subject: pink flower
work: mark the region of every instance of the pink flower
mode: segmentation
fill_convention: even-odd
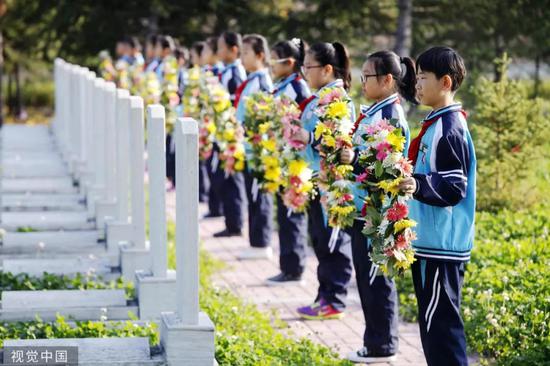
[[[404,218],[408,215],[408,209],[407,205],[402,203],[396,202],[393,206],[389,208],[387,212],[387,216],[388,220],[392,221],[396,221],[400,220]]]
[[[384,249],[384,254],[388,257],[393,257],[394,255],[394,253],[393,248],[388,248]]]
[[[365,172],[361,174],[356,177],[356,181],[357,183],[361,183],[365,181],[368,177],[368,174],[365,170]]]
[[[409,244],[409,243],[404,235],[398,235],[395,241],[395,247],[398,249],[404,249],[408,248]]]
[[[251,142],[254,144],[260,144],[261,140],[262,140],[262,136],[258,134],[255,134],[252,138]]]
[[[406,176],[410,176],[412,174],[413,170],[413,168],[410,162],[404,157],[402,157],[397,163],[397,167],[398,169],[402,174]]]
[[[290,184],[294,186],[298,186],[302,184],[302,180],[297,176],[291,176],[290,179]]]
[[[332,102],[333,101],[341,98],[341,93],[339,89],[334,89],[322,97],[319,101],[319,105],[326,105]]]
[[[175,93],[174,93],[170,95],[169,100],[169,105],[173,107],[179,104],[180,100],[179,96]]]
[[[385,142],[382,142],[376,146],[377,152],[376,157],[379,161],[383,161],[387,156],[391,149],[391,145],[387,142],[383,141]]]

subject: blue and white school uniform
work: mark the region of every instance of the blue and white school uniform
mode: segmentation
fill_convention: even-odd
[[[246,72],[239,58],[236,61],[230,64],[225,66],[219,75],[222,84],[230,94],[231,101],[234,102],[237,89],[241,84],[243,82],[247,79]]]
[[[244,216],[243,206],[246,199],[244,176],[240,171],[226,177],[224,172],[218,163],[215,163],[215,172],[211,184],[217,195],[221,200],[223,207],[226,229],[231,232],[241,232],[243,224]],[[235,93],[240,85],[246,78],[246,72],[239,59],[234,62],[225,66],[219,75],[218,75],[222,84],[226,89],[230,95],[231,101],[235,101]],[[213,160],[217,161],[218,147],[216,146],[214,153]]]
[[[328,226],[326,216],[320,203],[319,194],[315,198],[311,201],[308,210],[308,230],[313,247],[319,263],[317,272],[319,285],[316,301],[323,299],[337,309],[342,311],[345,307],[345,300],[347,296],[347,288],[352,275],[351,254],[351,236],[343,230],[339,231],[334,250],[330,252],[329,243],[332,233],[332,228]],[[315,114],[319,99],[319,93],[324,89],[330,87],[343,87],[343,80],[337,79],[319,90],[305,107],[302,114],[303,128],[310,133],[310,140],[303,152],[303,156],[316,175],[320,169],[320,157],[316,146],[320,143],[314,139],[314,131],[319,119]],[[355,110],[351,101],[349,105],[351,119],[355,121]]]
[[[155,72],[156,74],[156,71],[159,66],[160,62],[158,58],[154,58],[146,67],[145,70],[146,74],[148,72]]]
[[[365,323],[365,329],[363,337],[364,346],[371,352],[382,354],[395,354],[398,349],[398,298],[394,280],[380,274],[377,266],[372,263],[369,256],[370,247],[368,239],[362,234],[364,219],[355,219],[351,234],[352,238],[352,252],[357,284],[359,292]],[[364,149],[363,137],[366,133],[366,127],[383,119],[397,119],[397,126],[402,130],[406,139],[404,155],[407,154],[410,137],[409,127],[397,93],[396,93],[368,107],[362,105],[358,125],[352,137],[355,150],[354,167],[354,174],[362,173],[357,163],[359,152]],[[368,193],[359,188],[359,184],[355,183],[353,187],[354,201],[356,205],[357,212],[361,212],[364,199]]]
[[[223,214],[223,207],[221,197],[219,194],[219,189],[216,188],[216,181],[215,183],[218,161],[218,151],[217,144],[214,143],[213,151],[211,155],[200,168],[202,176],[207,178],[203,178],[204,183],[208,179],[208,187],[205,185],[205,189],[208,188],[207,198],[209,210],[209,215],[213,217],[222,216]],[[214,65],[205,65],[202,69],[203,72],[212,72],[213,76],[218,76],[224,68],[224,63],[218,62]],[[219,182],[218,186],[223,183]]]
[[[449,364],[458,365],[467,365],[466,344],[463,324],[460,313],[460,299],[465,267],[465,263],[469,260],[474,238],[474,224],[476,197],[476,156],[471,136],[460,104],[454,104],[432,112],[426,117],[425,121],[435,121],[426,131],[422,138],[414,171],[417,188],[410,206],[410,217],[418,222],[415,228],[417,238],[413,243],[417,259],[412,265],[413,280],[419,307],[419,322],[424,352],[429,365]]]
[[[280,194],[276,194],[277,204],[277,216],[280,251],[280,255],[279,260],[281,272],[295,276],[300,276],[303,272],[305,268],[307,237],[307,217],[305,212],[292,212],[285,206]],[[276,96],[285,96],[300,104],[310,96],[310,90],[306,83],[297,73],[293,73],[276,84],[273,93]]]
[[[251,246],[259,248],[270,246],[271,241],[271,234],[273,230],[273,194],[262,192],[258,187],[257,181],[247,167],[244,172],[245,185],[248,203],[248,218],[249,238]],[[273,89],[271,78],[267,69],[262,69],[249,74],[238,101],[236,113],[236,118],[239,123],[244,123],[247,97],[261,91],[270,93]],[[250,157],[250,147],[245,144],[245,148],[247,156],[247,161]]]

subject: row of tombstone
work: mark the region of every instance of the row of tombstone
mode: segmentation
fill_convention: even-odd
[[[0,253],[3,271],[34,273],[50,272],[67,275],[91,271],[112,278],[120,277],[135,282],[137,299],[125,299],[124,290],[83,290],[3,291],[0,307],[0,321],[31,320],[37,315],[46,320],[53,320],[57,313],[78,320],[128,319],[130,311],[138,314],[140,321],[158,321],[160,326],[162,354],[153,356],[144,350],[146,338],[138,346],[135,339],[14,340],[4,342],[5,346],[32,345],[78,345],[81,364],[115,364],[113,356],[132,364],[214,365],[214,325],[199,308],[198,157],[198,128],[195,120],[179,118],[174,128],[176,155],[176,258],[177,271],[168,270],[165,195],[165,111],[161,105],[148,105],[145,111],[142,99],[98,77],[88,69],[56,58],[54,66],[55,96],[55,115],[51,127],[7,126],[3,128],[0,150],[2,154],[1,216],[2,242]],[[146,169],[148,173],[148,207],[144,180]],[[149,241],[146,235],[146,207],[149,215]]]

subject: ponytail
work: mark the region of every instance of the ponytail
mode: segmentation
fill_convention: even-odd
[[[295,60],[294,68],[294,72],[299,73],[303,64],[305,55],[305,50],[306,46],[303,40],[298,38],[294,38],[291,40],[279,41],[272,47],[272,51],[280,58],[291,58]]]
[[[337,61],[338,65],[335,71],[335,76],[343,80],[345,89],[349,90],[351,83],[351,76],[350,65],[349,54],[347,50],[343,44],[339,42],[335,42],[331,44],[335,50],[335,54]]]
[[[412,58],[408,57],[402,57],[400,58],[402,69],[401,80],[398,84],[399,92],[406,100],[413,104],[418,104],[416,97],[416,79],[415,64]]]
[[[297,62],[301,68],[302,64],[303,66],[305,56],[306,48],[305,41],[304,43],[303,39],[299,38],[300,39],[296,39],[298,44],[298,55]]]
[[[351,83],[351,77],[349,55],[347,50],[343,44],[339,42],[335,42],[333,43],[317,43],[311,46],[311,47],[308,51],[322,66],[331,65],[333,68],[333,74],[335,78],[343,80],[345,90],[349,90]]]
[[[381,76],[390,74],[395,81],[399,93],[404,99],[413,104],[419,104],[416,100],[416,79],[415,64],[411,57],[400,57],[392,51],[378,51],[368,56],[367,61],[373,64],[375,73]]]

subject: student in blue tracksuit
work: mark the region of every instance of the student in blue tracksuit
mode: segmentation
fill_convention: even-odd
[[[201,59],[201,65],[203,65],[203,72],[212,72],[213,75],[216,76],[223,70],[224,66],[222,62],[218,59],[217,52],[217,37],[208,37],[204,42],[204,46],[200,55]]]
[[[255,178],[247,165],[244,172],[245,183],[248,205],[248,220],[249,238],[251,247],[239,254],[239,259],[255,259],[268,258],[272,257],[271,239],[273,228],[273,195],[258,189],[258,185],[254,183]],[[263,36],[256,34],[251,34],[244,37],[241,58],[243,65],[248,73],[247,79],[239,88],[234,103],[236,107],[236,120],[243,125],[245,118],[247,97],[261,91],[271,93],[273,86],[267,65],[269,58],[269,50],[267,41]],[[250,156],[250,147],[245,145],[248,160]]]
[[[455,50],[447,47],[433,47],[420,55],[417,60],[417,95],[420,103],[433,109],[424,120],[419,136],[412,141],[409,150],[409,157],[414,165],[414,176],[402,182],[400,189],[413,194],[414,199],[410,204],[410,217],[418,222],[415,229],[417,238],[413,243],[417,259],[411,267],[418,306],[420,332],[424,352],[428,365],[467,365],[466,344],[463,322],[460,313],[460,301],[465,265],[469,260],[474,238],[474,221],[476,197],[476,158],[472,140],[461,104],[454,102],[455,91],[460,87],[466,73],[463,60]]]
[[[212,165],[218,161],[218,151],[216,143],[214,142],[215,146],[211,155],[205,162],[204,167],[206,171],[209,183],[208,196],[207,200],[209,211],[205,216],[205,218],[213,218],[223,216],[223,207],[221,199],[213,183],[214,177],[217,167]],[[212,72],[213,76],[218,76],[220,74],[224,67],[223,63],[218,59],[217,52],[217,37],[209,37],[205,40],[201,55],[201,62],[204,72]]]
[[[156,56],[159,62],[155,70],[159,82],[161,86],[164,79],[164,70],[166,61],[168,57],[172,57],[175,49],[175,44],[171,36],[165,35],[159,35],[156,39],[156,51],[155,49]],[[166,133],[166,176],[172,184],[172,187],[175,187],[175,144],[172,133]]]
[[[370,247],[368,239],[363,235],[364,220],[359,214],[362,210],[367,193],[359,188],[356,182],[353,188],[354,199],[358,215],[351,230],[353,260],[358,288],[365,321],[365,328],[362,348],[349,354],[348,359],[354,362],[366,363],[371,362],[388,362],[394,360],[398,349],[398,297],[394,281],[379,273],[378,266],[374,265],[369,257]],[[363,137],[368,126],[383,119],[396,119],[406,139],[404,155],[407,153],[410,137],[408,124],[398,95],[410,102],[416,104],[415,93],[416,72],[413,59],[406,57],[401,57],[390,51],[380,51],[369,55],[363,66],[361,78],[363,92],[366,98],[376,102],[369,107],[362,108],[361,113],[354,126],[353,141],[354,149],[345,149],[340,156],[342,163],[353,164],[355,174],[363,173],[357,163],[359,154],[364,147]]]
[[[208,170],[206,161],[199,160],[199,202],[208,202],[208,198],[210,187],[210,180],[208,174]],[[190,52],[190,57],[191,61],[190,68],[195,68],[193,67],[202,68],[203,66],[202,59],[201,55],[203,51],[205,46],[205,42],[201,41],[193,43]],[[188,82],[188,72],[186,68],[183,76],[185,81],[185,85],[181,88],[180,88],[182,97],[183,96],[184,90]],[[185,112],[185,106],[183,106],[184,110]]]
[[[341,318],[344,314],[347,291],[352,272],[351,255],[351,238],[344,230],[339,231],[335,248],[331,253],[329,246],[332,228],[328,226],[326,214],[321,206],[319,194],[310,203],[308,211],[308,229],[311,241],[317,258],[319,262],[317,273],[319,284],[318,294],[313,304],[299,308],[298,313],[305,319],[328,319]],[[339,42],[332,43],[316,43],[307,51],[302,69],[310,87],[318,90],[304,107],[302,116],[303,128],[293,138],[306,144],[304,155],[314,173],[319,173],[320,167],[320,157],[316,147],[319,142],[314,139],[314,131],[319,119],[314,112],[318,103],[318,95],[323,88],[332,87],[338,87],[348,90],[351,82],[350,65],[348,53],[345,47]],[[352,120],[355,120],[354,106],[350,102],[349,107]]]
[[[307,239],[307,217],[305,213],[295,212],[289,212],[282,199],[281,194],[277,193],[277,217],[280,251],[279,260],[281,273],[266,280],[269,285],[276,285],[300,282],[305,266]],[[271,69],[274,76],[278,81],[273,92],[275,96],[286,96],[299,104],[306,100],[310,95],[309,87],[300,75],[305,55],[305,44],[303,40],[295,38],[291,40],[277,42],[272,48],[271,55]]]
[[[218,164],[212,183],[222,200],[225,219],[226,229],[214,234],[215,237],[225,237],[238,236],[242,235],[242,229],[244,217],[244,205],[246,198],[244,176],[242,172],[236,172],[226,177],[224,172]],[[239,58],[242,46],[242,39],[241,34],[229,31],[222,34],[218,39],[218,48],[217,52],[220,59],[225,64],[225,68],[219,75],[222,85],[226,88],[230,95],[232,103],[234,102],[237,89],[246,79],[246,72]]]
[[[145,45],[145,72],[155,72],[159,64],[159,61],[156,55],[156,45],[158,36],[153,34],[152,34],[147,37]]]

